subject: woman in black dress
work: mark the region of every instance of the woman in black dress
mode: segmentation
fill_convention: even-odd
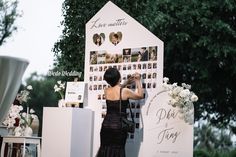
[[[97,157],[125,157],[125,147],[127,136],[128,135],[127,131],[122,129],[121,126],[121,116],[125,116],[126,118],[126,114],[120,114],[120,98],[121,100],[121,113],[126,113],[126,110],[128,106],[129,100],[130,99],[135,99],[133,100],[142,99],[143,97],[143,90],[141,86],[140,75],[141,74],[136,73],[132,75],[129,79],[127,83],[135,82],[136,86],[136,90],[134,91],[131,90],[127,88],[122,88],[120,84],[121,78],[121,76],[119,72],[116,68],[110,68],[105,71],[104,77],[105,81],[110,85],[110,87],[105,89],[104,93],[105,93],[106,102],[107,106],[107,113],[102,124],[102,126],[100,134],[100,142],[101,144],[99,150],[97,154]]]

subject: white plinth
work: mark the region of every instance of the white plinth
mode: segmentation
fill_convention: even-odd
[[[74,108],[64,108],[50,107],[46,107],[43,112],[42,145],[42,157],[79,157],[77,156],[86,157],[92,157],[92,141],[93,135],[92,137],[93,123],[93,111],[88,109]]]

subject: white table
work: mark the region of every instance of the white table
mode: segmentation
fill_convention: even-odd
[[[41,141],[41,137],[25,137],[19,136],[21,137],[11,136],[3,136],[3,140],[1,150],[1,157],[4,157],[5,144],[7,143],[11,144],[16,143],[22,143],[23,145],[23,157],[25,156],[25,155],[26,144],[35,144],[37,149],[37,157],[40,157],[41,156],[40,151],[41,153],[41,147],[40,143]]]

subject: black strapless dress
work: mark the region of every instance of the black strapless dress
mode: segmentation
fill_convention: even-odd
[[[120,100],[106,100],[107,108],[107,113],[103,121],[101,131],[100,133],[101,145],[97,154],[97,157],[125,157],[125,148],[126,140],[128,135],[127,131],[121,129],[121,122],[120,120],[121,116],[127,117],[126,116],[126,110],[128,106],[128,100],[122,100],[121,103],[121,112],[124,114],[120,114]]]

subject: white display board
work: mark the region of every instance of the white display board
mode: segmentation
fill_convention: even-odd
[[[148,108],[147,107],[150,102],[157,104],[157,102],[168,101],[168,98],[161,100],[153,98],[160,88],[163,77],[163,42],[139,23],[118,7],[111,2],[108,2],[86,25],[86,37],[85,72],[85,82],[88,83],[88,105],[87,107],[95,111],[94,127],[93,156],[95,156],[100,145],[100,131],[103,118],[106,113],[106,106],[104,94],[104,89],[107,85],[103,78],[105,70],[110,67],[117,67],[121,74],[122,80],[126,80],[132,73],[139,72],[141,75],[143,88],[145,89],[145,99],[137,101],[130,101],[131,103],[132,110],[135,116],[136,128],[134,134],[129,134],[126,146],[126,154],[130,157],[141,157],[149,152],[150,157],[157,155],[157,151],[167,150],[165,148],[169,147],[165,142],[151,146],[149,145],[156,142],[155,136],[156,136],[151,128],[156,126],[156,117],[152,119],[153,113],[145,114]],[[165,129],[166,125],[160,125],[156,131]],[[153,112],[159,108],[153,108],[153,106],[160,106],[159,104],[157,105],[151,105]],[[163,104],[163,108],[168,107],[168,104]],[[165,153],[162,157],[169,157]],[[150,151],[150,147],[152,149],[151,154]],[[175,145],[170,146],[175,148]],[[132,85],[130,88],[134,88]]]
[[[65,99],[65,103],[70,105],[71,104],[76,104],[76,105],[80,103],[83,103],[84,101],[85,86],[85,82],[78,81],[80,82],[74,81],[76,82],[67,82],[66,85]],[[66,106],[68,106],[67,104]]]

